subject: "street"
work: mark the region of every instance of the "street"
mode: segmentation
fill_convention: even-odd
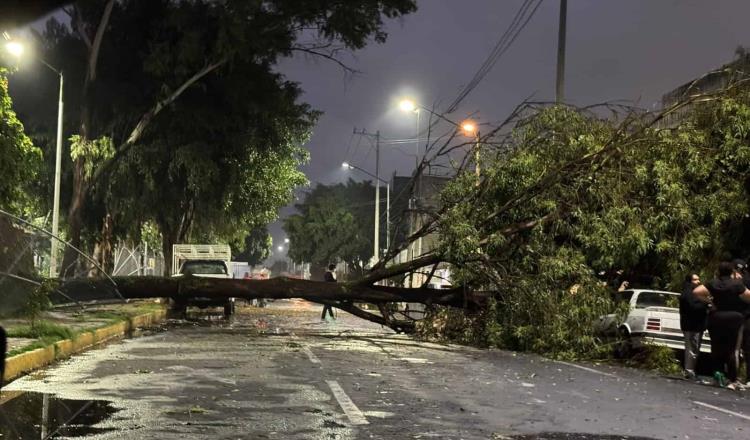
[[[642,371],[598,365],[580,365],[548,360],[537,356],[420,342],[340,312],[337,322],[320,322],[319,306],[300,301],[277,301],[265,309],[244,308],[229,322],[203,315],[169,325],[166,330],[87,352],[51,368],[16,381],[4,390],[0,410],[0,431],[4,438],[40,438],[41,434],[92,438],[173,439],[198,438],[227,439],[392,439],[405,438],[476,439],[572,439],[619,438],[746,439],[750,430],[750,400],[747,395],[670,379]]]

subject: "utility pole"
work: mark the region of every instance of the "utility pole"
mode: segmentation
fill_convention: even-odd
[[[51,279],[57,276],[57,261],[59,245],[59,216],[60,190],[61,170],[62,150],[63,128],[63,82],[64,80],[62,71],[58,71],[47,65],[49,67],[59,75],[59,91],[58,114],[57,126],[56,147],[53,209],[52,232],[49,275]]]
[[[345,163],[343,164],[353,169],[357,169],[375,178],[375,202],[374,233],[373,256],[373,265],[377,263],[380,254],[379,249],[380,225],[380,187],[382,180],[379,176],[380,160],[380,135],[378,130],[373,134],[363,129],[358,132],[355,127],[353,133],[362,136],[367,136],[375,139],[376,160],[375,173],[374,175],[361,168]],[[388,218],[386,222],[389,222],[389,213],[387,213]],[[389,200],[386,202],[390,205]]]
[[[380,136],[378,130],[375,135],[376,144],[375,147],[376,156],[375,179],[375,213],[374,244],[374,258],[373,265],[379,261],[379,240],[380,218],[380,180],[379,175],[380,153]]]
[[[556,103],[561,104],[564,100],[564,85],[565,63],[566,37],[567,0],[560,0],[560,10],[559,25],[558,42],[557,65],[556,88]]]

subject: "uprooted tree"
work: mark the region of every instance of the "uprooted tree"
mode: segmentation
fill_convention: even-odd
[[[392,245],[382,260],[360,279],[337,284],[285,279],[264,281],[144,278],[115,281],[124,297],[200,295],[208,294],[247,298],[302,298],[335,305],[356,315],[406,332],[420,328],[418,324],[393,312],[387,305],[394,302],[421,302],[440,311],[469,310],[482,318],[474,328],[464,328],[459,336],[475,342],[550,353],[562,357],[596,355],[604,347],[594,333],[593,320],[614,308],[606,288],[606,276],[618,270],[651,274],[651,285],[675,288],[686,271],[708,271],[717,260],[741,253],[750,240],[744,228],[749,210],[747,189],[750,181],[750,93],[737,85],[717,94],[686,97],[685,101],[658,114],[615,105],[585,108],[524,103],[503,124],[480,140],[481,176],[474,175],[472,145],[450,135],[430,144],[420,168],[440,165],[451,169],[455,178],[442,192],[440,208],[424,214],[422,225],[403,242]],[[435,234],[438,245],[411,261],[391,265],[392,258],[420,238]],[[435,290],[425,287],[438,264],[450,264],[456,289]],[[424,273],[427,281],[419,288],[396,287],[396,282],[414,270]],[[377,305],[379,315],[358,307],[359,301]]]

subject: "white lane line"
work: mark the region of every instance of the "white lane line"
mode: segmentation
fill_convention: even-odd
[[[337,381],[326,381],[336,399],[351,423],[353,425],[364,425],[369,423],[363,414],[344,391]]]
[[[613,374],[604,372],[591,368],[575,364],[562,361],[557,361],[557,363],[576,368],[597,374],[610,377],[617,378],[617,376]]]
[[[302,348],[302,350],[307,356],[311,362],[315,364],[319,364],[321,363],[319,359],[317,357],[310,349],[310,348],[306,346]]]
[[[737,417],[747,420],[750,420],[750,416],[722,408],[698,401],[693,401],[693,403],[707,408]]]

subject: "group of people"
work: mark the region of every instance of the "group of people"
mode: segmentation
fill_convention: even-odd
[[[740,362],[740,351],[744,356],[746,371],[746,381],[750,387],[750,288],[750,273],[745,262],[741,260],[719,263],[717,277],[703,285],[698,274],[692,274],[687,277],[684,289],[680,298],[680,324],[685,338],[685,351],[684,366],[686,378],[696,378],[696,366],[704,331],[708,331],[711,343],[711,365],[717,384],[733,389],[744,387],[738,377]]]

